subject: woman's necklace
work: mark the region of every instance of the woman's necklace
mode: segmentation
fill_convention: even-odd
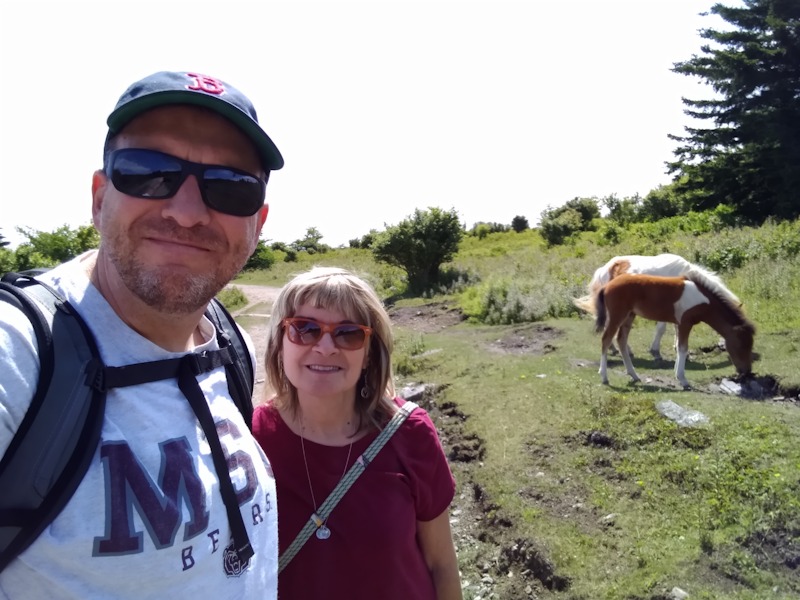
[[[330,530],[326,525],[328,518],[320,523],[316,515],[317,511],[317,505],[313,490],[304,445],[304,426],[301,421],[301,433],[300,437],[302,453],[310,491],[314,508],[314,517],[318,524],[315,534],[318,539],[325,540],[329,538],[331,534]],[[342,481],[346,473],[352,450],[353,442],[352,440],[349,446],[344,468],[339,483]]]

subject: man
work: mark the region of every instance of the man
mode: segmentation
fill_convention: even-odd
[[[275,598],[276,592],[277,539],[275,489],[271,468],[231,398],[225,368],[219,367],[204,373],[179,380],[173,378],[108,390],[100,443],[82,482],[55,521],[0,574],[0,598]],[[130,85],[109,117],[103,167],[92,178],[92,216],[102,240],[99,247],[39,277],[63,295],[89,324],[105,364],[119,366],[181,357],[218,349],[215,326],[203,315],[210,300],[237,274],[255,248],[268,211],[264,193],[270,171],[283,167],[281,154],[259,124],[252,103],[230,84],[198,73],[159,72]],[[6,451],[35,394],[40,362],[29,319],[8,304],[0,302],[0,456]]]

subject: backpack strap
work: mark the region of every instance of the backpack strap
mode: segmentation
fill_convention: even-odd
[[[0,460],[0,570],[29,546],[60,513],[83,479],[99,444],[108,389],[176,377],[179,371],[181,358],[107,368],[102,362],[92,333],[75,309],[52,288],[33,277],[43,271],[5,274],[0,281],[0,300],[10,303],[26,315],[31,323],[36,337],[40,366],[39,380],[30,406],[8,448]],[[220,350],[187,355],[192,364],[190,371],[197,374],[225,365],[230,395],[250,428],[253,410],[251,398],[254,380],[251,356],[240,330],[231,316],[216,300],[212,300],[207,315],[215,326]]]
[[[29,546],[61,511],[84,477],[99,442],[105,406],[105,394],[82,383],[81,374],[87,373],[99,359],[99,353],[93,337],[83,321],[70,304],[49,287],[25,275],[15,273],[4,276],[0,285],[0,300],[14,305],[30,319],[36,336],[40,365],[38,385],[30,406],[8,448],[0,461],[0,557],[0,572],[15,557]]]
[[[232,316],[215,297],[209,304],[206,315],[214,325],[217,332],[219,348],[228,348],[233,359],[231,363],[226,365],[226,370],[229,392],[234,402],[244,418],[248,428],[252,429],[252,420],[253,410],[252,397],[254,386],[254,368],[252,362],[251,354],[239,328]]]

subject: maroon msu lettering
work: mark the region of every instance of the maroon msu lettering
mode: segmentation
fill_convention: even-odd
[[[208,530],[210,518],[205,489],[197,471],[196,458],[187,439],[179,438],[160,443],[161,461],[157,482],[153,480],[126,442],[104,442],[101,446],[100,455],[104,470],[106,507],[105,534],[94,539],[93,556],[104,556],[137,553],[143,551],[145,530],[158,550],[174,545],[178,533],[183,524],[183,543]],[[235,484],[243,481],[244,485],[237,489],[237,498],[240,505],[253,501],[257,492],[257,475],[250,456],[241,450],[229,453],[223,442],[226,461]],[[216,424],[220,440],[241,438],[241,433],[232,422],[224,420]],[[144,530],[135,530],[134,512],[138,513]],[[186,511],[186,520],[182,519],[182,506]]]
[[[225,89],[223,83],[218,79],[205,75],[194,73],[187,73],[187,75],[195,80],[195,85],[188,85],[187,88],[194,91],[200,91],[218,95],[224,93]]]

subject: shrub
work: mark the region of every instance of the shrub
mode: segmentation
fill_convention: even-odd
[[[408,286],[412,292],[423,292],[439,282],[441,265],[450,260],[457,251],[463,232],[455,210],[446,211],[433,207],[425,211],[417,209],[413,215],[396,226],[388,228],[376,237],[372,251],[376,260],[398,267],[406,271],[408,278]]]
[[[238,286],[229,286],[220,291],[217,296],[217,299],[230,311],[246,305],[247,299],[245,295]]]
[[[275,256],[273,252],[266,244],[263,240],[259,240],[255,250],[246,263],[243,270],[247,271],[258,270],[268,270],[275,262]]]

